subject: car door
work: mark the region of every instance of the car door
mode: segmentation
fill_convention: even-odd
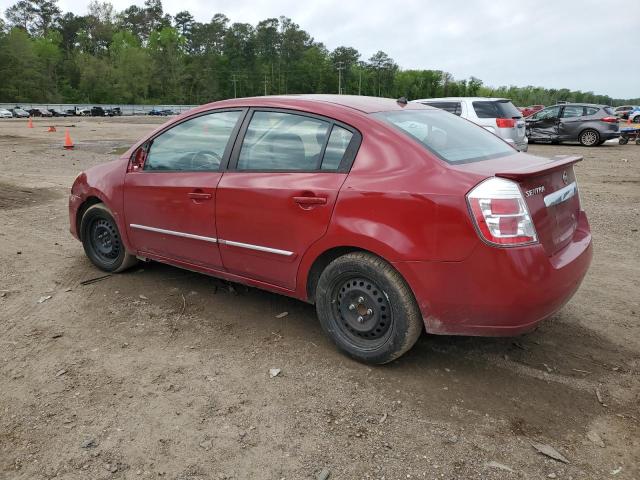
[[[124,209],[129,238],[139,254],[217,269],[222,268],[217,239],[215,220],[215,198],[216,188],[222,175],[222,168],[228,159],[242,119],[247,110],[238,109],[212,112],[187,119],[161,133],[135,151],[125,179],[124,196]]]
[[[339,190],[346,177],[360,142],[360,135],[355,129],[329,119],[299,112],[274,109],[257,109],[251,111],[244,123],[229,166],[218,185],[216,208],[216,217],[222,262],[226,270],[232,273],[289,289],[295,289],[297,269],[304,252],[326,232]]]
[[[581,105],[565,105],[561,110],[558,136],[560,140],[576,140],[582,128],[582,126],[585,120],[585,107]]]
[[[554,106],[552,107],[548,107],[526,118],[526,128],[527,134],[531,139],[548,140],[554,140],[558,138],[560,106]]]

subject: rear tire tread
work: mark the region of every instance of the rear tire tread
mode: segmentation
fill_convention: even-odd
[[[424,325],[421,313],[411,289],[399,272],[383,259],[368,252],[354,252],[339,257],[329,264],[321,274],[316,289],[315,299],[318,314],[322,327],[338,348],[356,360],[376,364],[385,364],[397,359],[413,347],[424,329]],[[377,282],[386,282],[390,287],[388,294],[394,309],[400,309],[403,314],[403,318],[396,319],[393,329],[398,328],[398,319],[404,326],[404,336],[397,334],[391,337],[388,342],[372,354],[364,355],[359,351],[341,343],[335,338],[330,325],[331,320],[326,316],[331,315],[330,303],[324,302],[322,298],[330,295],[329,286],[331,285],[330,274],[346,270],[363,271],[375,278]]]

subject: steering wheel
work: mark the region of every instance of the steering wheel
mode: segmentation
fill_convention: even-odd
[[[215,152],[211,151],[203,151],[194,152],[190,160],[191,168],[193,170],[210,170],[214,167],[219,167],[222,160],[221,156]]]

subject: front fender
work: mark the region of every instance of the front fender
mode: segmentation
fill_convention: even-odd
[[[126,226],[124,219],[123,198],[124,178],[128,161],[127,157],[93,167],[80,174],[76,179],[71,190],[70,205],[70,222],[79,222],[78,214],[85,203],[91,198],[96,198],[106,205],[111,212],[118,227],[122,241],[129,252],[134,250],[128,238]]]

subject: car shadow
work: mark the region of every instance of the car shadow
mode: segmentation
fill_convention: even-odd
[[[185,298],[186,315],[182,315],[174,334],[192,344],[194,338],[215,338],[230,331],[260,355],[272,352],[272,339],[286,338],[285,350],[278,352],[284,357],[294,357],[299,365],[313,369],[332,368],[336,379],[356,379],[390,399],[401,398],[404,404],[418,411],[424,420],[459,421],[462,426],[487,415],[499,421],[502,429],[517,435],[551,437],[572,432],[584,432],[592,420],[602,414],[603,408],[595,394],[595,388],[611,375],[638,374],[626,370],[632,354],[580,325],[578,319],[562,311],[542,324],[536,331],[519,337],[495,338],[439,336],[424,334],[410,351],[399,359],[387,365],[375,367],[364,366],[343,356],[324,335],[315,314],[314,306],[288,297],[216,279],[205,275],[151,262],[140,266],[118,277],[118,284],[135,285],[132,295],[144,294],[153,303],[170,312],[180,310],[180,294]],[[625,408],[612,402],[609,413]],[[206,339],[202,347],[208,349]]]

